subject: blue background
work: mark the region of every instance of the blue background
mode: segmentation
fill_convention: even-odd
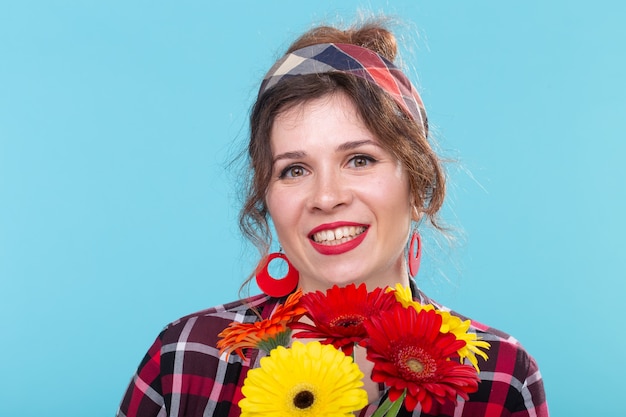
[[[239,173],[229,162],[242,148],[247,132],[246,117],[262,75],[298,34],[317,22],[352,21],[357,9],[401,17],[402,55],[409,73],[421,90],[442,154],[456,161],[449,165],[450,189],[444,216],[459,237],[454,244],[438,246],[435,234],[426,234],[426,254],[418,282],[432,297],[465,314],[515,335],[536,358],[544,376],[552,416],[623,416],[624,324],[626,201],[623,133],[626,129],[624,1],[402,1],[232,2],[214,5],[207,1],[3,1],[0,7],[0,416],[112,416],[135,368],[162,325],[185,314],[237,298],[239,286],[256,262],[256,253],[240,237],[237,226]]]

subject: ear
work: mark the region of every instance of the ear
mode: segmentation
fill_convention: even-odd
[[[412,207],[412,221],[419,223],[423,216],[423,212],[420,212],[418,208],[414,205]]]

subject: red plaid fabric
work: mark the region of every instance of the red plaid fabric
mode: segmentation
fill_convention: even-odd
[[[255,309],[266,319],[283,300],[260,295],[193,314],[170,324],[160,333],[142,361],[128,388],[116,417],[233,417],[241,415],[237,403],[242,397],[240,389],[249,368],[258,367],[261,355],[255,350],[249,350],[246,359],[231,354],[227,362],[220,357],[216,346],[218,335],[231,321],[250,322],[258,320]],[[548,410],[541,375],[535,361],[513,337],[499,331],[474,322],[472,328],[482,340],[488,341],[492,346],[488,351],[489,358],[486,362],[479,358],[481,384],[477,393],[471,394],[468,401],[459,400],[458,404],[435,405],[429,414],[421,413],[419,405],[412,413],[402,410],[399,415],[417,417],[447,416],[452,417],[495,417],[499,416],[520,417],[548,417]],[[416,300],[443,308],[415,288]],[[361,417],[371,416],[378,403],[367,406],[360,414]]]
[[[370,49],[351,44],[327,43],[313,45],[294,51],[277,61],[265,76],[259,91],[260,96],[284,79],[300,75],[340,72],[351,74],[375,84],[390,95],[405,114],[422,125],[426,135],[428,131],[426,114],[423,102],[416,89],[402,71],[392,63]]]

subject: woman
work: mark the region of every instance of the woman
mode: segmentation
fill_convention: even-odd
[[[118,416],[239,416],[240,389],[248,370],[259,366],[259,354],[246,358],[220,355],[217,348],[218,336],[232,321],[251,322],[268,317],[296,285],[305,293],[337,286],[365,283],[368,288],[410,286],[416,301],[436,304],[417,289],[409,274],[414,275],[420,262],[413,249],[420,242],[413,225],[427,221],[437,227],[437,215],[445,196],[444,177],[440,161],[427,140],[428,128],[423,104],[416,90],[402,72],[392,64],[396,54],[395,36],[376,23],[345,31],[323,26],[305,33],[270,70],[263,81],[252,113],[249,154],[252,170],[250,190],[241,215],[242,231],[266,254],[271,241],[270,218],[291,270],[289,277],[300,276],[286,288],[278,288],[264,269],[269,261],[262,262],[257,275],[259,287],[267,293],[190,315],[166,326],[145,356],[122,402]],[[464,402],[437,405],[428,413],[402,411],[407,415],[478,416],[548,416],[541,377],[534,360],[510,336],[474,322],[471,330],[491,345],[488,361],[480,361],[480,387]],[[355,351],[355,360],[366,376],[364,382],[370,404],[361,411],[361,415],[371,415],[386,390],[368,377],[372,366],[361,349]],[[411,247],[407,269],[406,251],[410,239]]]

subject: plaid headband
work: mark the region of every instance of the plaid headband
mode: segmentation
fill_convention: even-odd
[[[370,49],[351,44],[328,43],[324,44],[318,44],[299,49],[285,56],[275,63],[265,76],[259,91],[259,97],[284,79],[299,75],[326,73],[336,71],[354,75],[373,83],[389,94],[405,113],[409,117],[422,125],[427,135],[428,129],[427,118],[423,103],[416,89],[402,71],[393,64]]]

